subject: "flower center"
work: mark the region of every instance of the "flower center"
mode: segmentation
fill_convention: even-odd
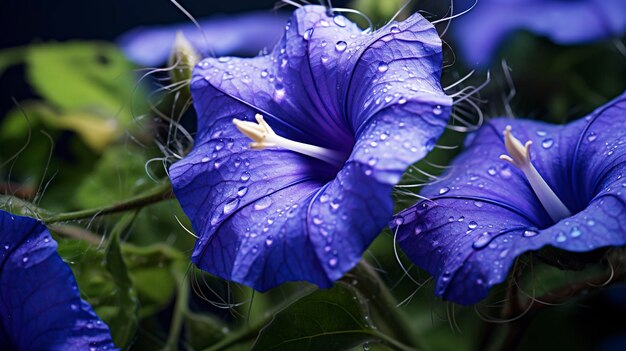
[[[554,192],[542,177],[530,161],[530,147],[533,141],[527,141],[524,146],[511,132],[512,127],[508,125],[504,131],[504,137],[505,145],[509,155],[501,155],[500,159],[507,161],[522,171],[526,177],[536,195],[545,209],[553,220],[557,222],[562,219],[572,215],[570,211]]]
[[[294,141],[277,135],[265,120],[262,115],[257,113],[255,116],[257,123],[236,119],[232,119],[237,129],[253,141],[250,145],[250,148],[260,150],[272,147],[279,147],[302,154],[319,159],[335,166],[342,167],[346,158],[338,151],[328,149],[313,145]]]

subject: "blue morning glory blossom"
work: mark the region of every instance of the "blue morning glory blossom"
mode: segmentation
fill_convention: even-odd
[[[209,58],[199,63],[194,70],[191,89],[198,120],[198,131],[192,152],[169,169],[175,193],[199,237],[191,260],[202,269],[224,278],[264,291],[286,281],[305,280],[326,288],[356,265],[364,251],[393,214],[391,190],[408,166],[425,156],[445,128],[452,100],[444,94],[439,82],[442,65],[441,41],[434,27],[418,13],[401,23],[391,23],[376,31],[362,30],[346,18],[321,6],[303,6],[294,12],[279,43],[270,54],[249,59],[231,57]]]
[[[0,350],[43,350],[84,351],[116,350],[111,338],[109,329],[96,315],[89,304],[80,298],[76,282],[70,269],[56,252],[57,244],[42,223],[32,218],[12,215],[4,211],[0,211]]]
[[[626,0],[577,0],[573,1],[555,0],[479,0],[472,10],[453,21],[452,33],[456,40],[456,47],[466,62],[473,66],[487,66],[494,57],[497,50],[506,37],[519,30],[525,30],[548,38],[555,43],[565,45],[580,44],[605,39],[618,38],[626,32]],[[455,1],[455,12],[470,8],[475,0]]]
[[[473,304],[484,298],[491,287],[504,281],[513,262],[521,254],[548,246],[572,252],[586,252],[601,248],[626,245],[626,93],[584,118],[564,126],[526,120],[495,119],[483,126],[471,139],[467,148],[453,163],[441,182],[424,188],[421,194],[427,198],[397,215],[392,223],[402,249],[415,263],[435,276],[437,296],[463,304]]]
[[[217,55],[218,56],[235,53],[250,55],[256,55],[266,48],[271,48],[280,37],[284,28],[286,17],[283,13],[252,12],[240,15],[224,17],[217,16],[198,20],[200,30],[192,22],[164,26],[135,28],[119,37],[118,42],[122,50],[131,61],[144,66],[158,66],[166,62],[171,52],[178,31],[182,32],[197,51],[204,57]]]

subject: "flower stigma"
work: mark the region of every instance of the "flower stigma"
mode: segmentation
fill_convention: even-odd
[[[530,147],[533,141],[527,141],[524,146],[511,132],[512,128],[509,124],[504,131],[504,138],[505,146],[509,155],[501,155],[500,159],[507,161],[519,169],[523,172],[540,202],[553,220],[557,222],[564,218],[572,216],[570,211],[554,192],[539,173],[531,162],[530,157]]]
[[[238,130],[253,141],[250,145],[250,149],[261,150],[272,147],[279,147],[302,154],[319,159],[330,164],[340,167],[344,164],[346,157],[340,152],[313,145],[308,144],[295,141],[277,135],[265,120],[262,115],[257,113],[255,116],[257,123],[235,119],[232,120]]]

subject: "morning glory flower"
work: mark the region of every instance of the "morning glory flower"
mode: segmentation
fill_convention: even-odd
[[[452,103],[439,86],[442,63],[441,41],[434,27],[418,13],[400,23],[391,23],[376,31],[363,31],[345,17],[320,6],[304,6],[296,10],[286,25],[283,37],[270,54],[249,59],[226,57],[205,59],[195,68],[190,88],[198,116],[198,130],[193,151],[170,168],[170,175],[176,195],[199,236],[191,259],[198,267],[219,276],[264,291],[286,281],[305,280],[326,288],[357,264],[363,252],[385,225],[392,213],[391,190],[408,166],[425,156],[445,128]]]
[[[121,35],[118,42],[122,50],[131,61],[143,66],[158,66],[166,62],[171,52],[177,33],[181,32],[193,46],[203,57],[236,53],[248,55],[256,55],[265,48],[272,47],[279,39],[282,33],[286,19],[283,13],[251,12],[232,16],[217,16],[198,20],[200,29],[190,22],[164,26],[139,27]]]
[[[456,47],[466,62],[472,65],[485,67],[490,63],[500,45],[510,35],[519,30],[525,30],[540,36],[545,36],[557,44],[566,45],[581,44],[611,38],[618,38],[626,32],[626,0],[578,0],[574,1],[552,0],[479,0],[472,10],[453,21],[452,33],[456,40]],[[456,0],[455,5],[455,12],[470,8],[476,0]]]
[[[571,252],[586,252],[601,248],[626,244],[626,93],[582,119],[563,126],[528,120],[495,119],[486,124],[472,137],[466,150],[456,158],[440,183],[425,187],[421,194],[427,198],[397,215],[391,224],[401,246],[414,263],[435,276],[437,296],[463,304],[472,304],[484,298],[491,287],[504,281],[513,262],[521,254],[548,246]]]
[[[89,304],[80,298],[76,281],[70,269],[56,252],[57,244],[43,224],[33,218],[16,216],[0,210],[0,350],[44,350],[83,351],[116,350],[111,338],[109,329],[94,312]]]

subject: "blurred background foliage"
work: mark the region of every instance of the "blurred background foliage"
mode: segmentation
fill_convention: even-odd
[[[174,199],[133,211],[49,226],[59,241],[59,252],[75,273],[83,296],[110,326],[117,345],[130,350],[231,350],[302,349],[321,350],[350,349],[379,350],[402,349],[403,345],[416,345],[422,350],[482,350],[519,329],[524,331],[518,349],[616,350],[625,348],[626,321],[617,321],[612,317],[626,313],[624,285],[602,290],[591,286],[569,299],[554,300],[555,306],[537,308],[509,323],[502,323],[501,307],[506,300],[506,286],[496,287],[489,299],[474,307],[462,307],[436,299],[428,275],[413,266],[394,245],[393,234],[385,230],[365,254],[365,262],[329,290],[317,290],[304,283],[289,283],[263,294],[216,278],[195,269],[189,261],[194,242],[190,224]],[[182,97],[156,91],[167,83],[167,74],[157,73],[140,80],[148,71],[129,62],[113,41],[120,34],[139,25],[175,23],[189,20],[168,1],[143,0],[98,2],[7,1],[0,15],[0,28],[3,33],[0,63],[0,193],[12,195],[56,213],[108,206],[166,183],[166,169],[175,154],[189,148],[189,142],[172,140],[169,118],[179,121],[192,135],[196,126],[193,109],[183,112]],[[626,60],[611,42],[562,47],[523,31],[508,39],[489,71],[476,71],[462,86],[485,86],[478,94],[485,117],[511,115],[561,123],[580,117],[622,92],[626,81]],[[565,272],[542,264],[534,256],[522,257],[517,270],[526,273],[517,280],[527,299],[542,296],[551,290],[602,271],[602,262],[579,272]],[[404,183],[427,182],[457,153],[465,133],[447,132],[429,158],[407,171]],[[275,8],[275,1],[203,2],[183,1],[183,6],[198,19],[211,14]],[[369,16],[376,27],[384,24],[402,8],[404,0],[333,1],[334,6],[356,8]],[[472,71],[454,53],[454,42],[446,36],[443,86],[451,85]],[[412,2],[397,14],[399,19],[419,9],[429,20],[445,17],[449,4],[432,0]],[[398,210],[418,200],[411,189],[396,193]],[[623,253],[616,253],[613,261],[623,265]],[[437,25],[442,33],[446,22]]]

